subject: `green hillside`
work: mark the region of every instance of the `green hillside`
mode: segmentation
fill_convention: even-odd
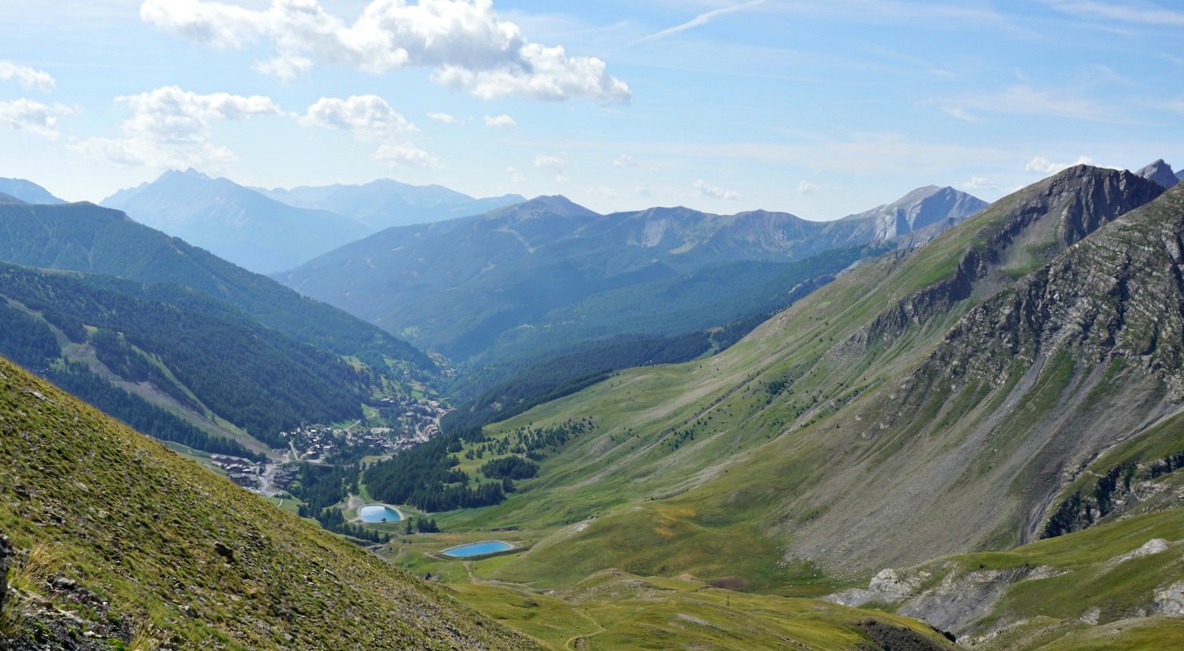
[[[216,426],[219,418],[274,448],[287,445],[276,435],[304,423],[331,422],[362,418],[362,406],[379,388],[374,379],[331,354],[294,341],[221,302],[177,285],[146,285],[105,276],[41,271],[0,263],[0,296],[9,302],[2,307],[12,322],[0,342],[1,351],[93,403],[95,397],[85,383],[74,376],[95,374],[118,381],[142,395],[160,394],[157,400],[200,426]],[[47,343],[44,350],[22,351],[20,347],[39,338]],[[132,423],[124,413],[114,414]]]
[[[55,206],[31,205],[0,205],[0,260],[25,266],[105,274],[145,283],[171,283],[184,286],[227,303],[290,338],[338,355],[359,358],[377,372],[387,373],[403,381],[432,382],[439,368],[422,352],[378,328],[365,323],[337,309],[302,296],[265,277],[240,268],[201,249],[134,222],[121,212],[84,203]]]
[[[35,641],[37,648],[133,649],[341,649],[345,648],[530,649],[534,642],[458,604],[445,590],[414,579],[366,551],[279,510],[103,416],[5,361],[0,359],[0,489],[0,530],[11,544],[1,543],[0,564],[13,564],[7,575],[9,590],[0,592],[0,644]]]
[[[1153,372],[1122,361],[1124,348],[1102,340],[1091,348],[1044,332],[1066,332],[1041,309],[1030,314],[1010,308],[1049,342],[1034,358],[1008,350],[976,357],[1019,336],[1019,331],[1002,327],[987,340],[959,349],[959,334],[975,323],[1007,323],[980,317],[981,310],[1009,310],[1014,282],[1054,259],[1075,269],[1097,268],[1092,246],[1135,252],[1146,245],[1124,239],[1123,221],[1090,238],[1088,233],[1158,196],[1162,190],[1128,173],[1079,166],[1007,198],[910,256],[868,263],[801,301],[719,356],[689,364],[633,370],[487,430],[494,440],[560,424],[572,418],[591,418],[597,426],[539,461],[540,473],[501,506],[449,515],[445,527],[516,527],[527,530],[579,523],[579,532],[557,545],[546,539],[499,571],[498,577],[540,585],[562,585],[609,566],[644,575],[689,572],[706,580],[731,579],[760,591],[822,594],[836,586],[806,577],[851,577],[963,550],[1008,547],[1034,537],[1077,458],[1087,458],[1164,413],[1171,371]],[[1047,307],[1090,297],[1091,279],[1065,276],[1047,295]],[[1172,194],[1129,217],[1132,222],[1179,223]],[[1164,277],[1151,262],[1130,267],[1129,283]],[[1003,365],[1004,371],[959,375],[972,359]],[[1115,327],[1119,342],[1142,326],[1132,321]]]

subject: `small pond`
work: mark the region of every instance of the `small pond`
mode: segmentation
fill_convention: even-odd
[[[382,505],[369,505],[361,507],[358,511],[358,516],[363,522],[370,523],[397,522],[403,519],[401,514],[396,510],[388,506]]]
[[[505,542],[497,541],[483,541],[447,549],[440,553],[445,556],[459,558],[464,558],[500,552],[513,549],[513,545]]]

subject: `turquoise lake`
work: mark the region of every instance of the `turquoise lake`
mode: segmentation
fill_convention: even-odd
[[[368,523],[399,522],[402,518],[398,511],[383,505],[369,505],[359,508],[358,515],[362,521]]]
[[[513,549],[513,545],[499,541],[482,541],[448,549],[441,552],[445,556],[461,558],[476,556],[509,550]]]

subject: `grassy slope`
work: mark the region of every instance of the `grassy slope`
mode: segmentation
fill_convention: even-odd
[[[1164,395],[1135,365],[1102,379],[1057,357],[1011,370],[999,387],[979,379],[922,392],[906,381],[940,345],[958,318],[1004,285],[999,281],[1057,252],[1041,239],[1054,232],[1064,196],[1054,192],[1043,221],[1015,241],[1024,255],[1005,248],[972,297],[923,313],[903,308],[903,329],[878,338],[868,325],[923,289],[951,277],[970,249],[981,246],[1030,207],[1033,194],[1056,188],[1057,178],[999,202],[965,226],[951,231],[911,257],[869,263],[795,305],[725,353],[702,362],[632,371],[492,428],[494,432],[591,415],[600,427],[543,464],[543,473],[502,506],[442,517],[446,529],[509,527],[534,530],[592,520],[577,533],[562,528],[498,571],[497,577],[542,587],[567,585],[601,568],[615,567],[643,575],[688,573],[782,594],[820,594],[841,585],[825,576],[856,576],[962,549],[1007,547],[1023,540],[1021,530],[1040,499],[1056,490],[1061,466],[1037,467],[1026,462],[1052,451],[1057,464],[1069,463],[1054,448],[1080,444],[1049,433],[1085,431],[1095,422],[1105,425],[1086,449],[1153,410]],[[996,432],[1008,432],[1012,440],[991,446]],[[791,385],[773,396],[768,388],[781,380]],[[675,447],[676,433],[689,429],[695,433]],[[1100,418],[1112,407],[1123,417]],[[1083,396],[1106,398],[1085,405]]]
[[[641,578],[608,570],[585,579],[566,591],[543,595],[511,586],[487,583],[472,583],[456,586],[460,598],[476,608],[534,637],[553,649],[623,649],[706,648],[737,651],[782,648],[813,649],[877,649],[860,627],[861,622],[872,621],[906,630],[915,641],[934,651],[951,647],[936,631],[908,618],[853,609],[812,600],[740,594],[717,589],[690,578],[667,579]]]
[[[1004,552],[986,552],[945,557],[897,573],[917,582],[911,598],[883,606],[902,613],[939,618],[936,593],[944,593],[946,605],[982,586],[996,584],[1000,589],[983,616],[953,627],[970,634],[978,649],[1062,649],[1095,648],[1156,649],[1175,648],[1184,638],[1184,627],[1173,611],[1163,611],[1156,595],[1178,583],[1184,574],[1180,553],[1184,545],[1184,508],[1179,507],[1098,526],[1076,533],[1032,543]],[[1167,542],[1164,551],[1139,557],[1123,558],[1155,539]]]
[[[374,556],[280,510],[110,420],[5,361],[0,361],[0,486],[0,528],[20,547],[47,546],[63,573],[106,598],[125,617],[168,633],[177,648],[267,649],[414,648],[530,648],[531,642],[456,603],[442,589],[418,582]]]

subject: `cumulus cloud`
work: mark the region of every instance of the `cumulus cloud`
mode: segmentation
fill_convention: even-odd
[[[517,126],[517,122],[510,116],[506,114],[502,114],[497,116],[484,116],[484,126],[491,128],[508,128]]]
[[[60,104],[49,105],[25,98],[11,101],[0,101],[0,124],[4,124],[14,129],[29,132],[53,140],[58,139],[57,117],[72,114],[75,110]]]
[[[436,82],[488,99],[513,95],[538,99],[563,100],[583,96],[611,102],[628,102],[632,96],[626,83],[608,75],[606,63],[594,57],[569,57],[563,47],[550,47],[528,42],[517,25],[496,16],[492,0],[421,0],[415,5],[403,0],[371,0],[352,24],[325,10],[317,0],[273,0],[267,9],[255,10],[213,0],[144,0],[139,11],[143,20],[167,31],[212,47],[239,48],[260,44],[273,50],[272,58],[255,64],[257,71],[286,79],[302,75],[319,63],[343,65],[378,74],[410,66],[431,68]]]
[[[621,155],[612,162],[613,166],[617,168],[629,168],[636,167],[637,163],[633,157],[628,155]]]
[[[0,80],[16,80],[26,87],[48,92],[56,89],[56,80],[46,72],[27,66],[22,65],[6,60],[0,60]]]
[[[1025,167],[1025,171],[1029,171],[1044,174],[1054,174],[1074,166],[1083,164],[1090,165],[1094,164],[1093,159],[1087,156],[1080,156],[1076,162],[1068,163],[1054,162],[1043,156],[1037,156],[1030,161]]]
[[[555,155],[538,153],[534,160],[535,167],[549,169],[555,173],[555,183],[565,183],[568,179],[567,169],[570,163],[570,156],[566,151]]]
[[[712,185],[699,178],[694,184],[694,188],[703,196],[709,198],[727,200],[738,200],[742,196],[735,190],[720,188]]]
[[[381,97],[375,95],[352,96],[345,99],[323,97],[309,107],[306,114],[298,120],[304,126],[315,126],[351,132],[361,140],[378,140],[385,139],[401,134],[417,131],[417,128],[396,111]]]
[[[117,97],[116,102],[131,108],[132,117],[121,123],[122,139],[94,138],[79,143],[76,147],[90,155],[124,165],[159,167],[219,167],[238,159],[230,149],[212,144],[213,124],[218,121],[242,121],[254,116],[280,114],[279,108],[270,98],[258,95],[244,96],[221,93],[203,95],[183,90],[176,86],[166,86],[145,93]]]
[[[445,124],[453,124],[457,122],[457,118],[451,114],[444,112],[428,112],[427,117],[432,120]]]
[[[442,167],[438,159],[422,149],[410,144],[388,144],[381,145],[373,155],[374,160],[385,162],[397,167],[415,167],[429,169],[441,169]]]

